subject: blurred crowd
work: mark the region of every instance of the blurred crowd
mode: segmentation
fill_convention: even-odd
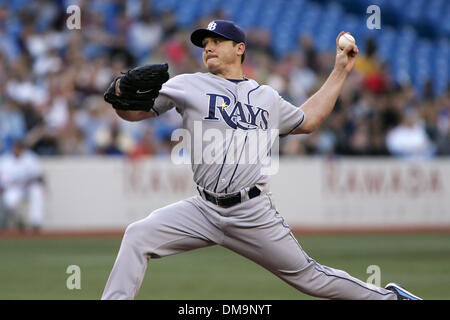
[[[172,148],[171,132],[181,125],[181,118],[174,109],[157,118],[135,123],[131,123],[121,120],[103,99],[104,92],[114,77],[132,67],[143,64],[169,62],[171,76],[182,73],[205,71],[201,61],[201,50],[190,43],[189,36],[193,28],[185,29],[178,26],[174,13],[155,14],[150,1],[119,1],[109,0],[78,1],[81,11],[81,29],[69,30],[66,25],[68,1],[37,0],[33,1],[0,1],[0,89],[0,152],[7,152],[18,138],[40,156],[75,156],[102,155],[138,157],[145,156],[167,156]],[[291,136],[281,139],[281,155],[346,155],[434,157],[450,154],[450,89],[438,97],[434,95],[433,82],[429,80],[422,96],[418,96],[413,87],[395,83],[390,76],[389,66],[378,59],[376,43],[370,41],[359,45],[362,51],[332,114],[319,130],[309,135]],[[291,40],[298,43],[297,50],[281,58],[274,55],[271,49],[271,36],[265,29],[247,29],[248,42],[244,70],[246,76],[274,88],[287,100],[299,106],[322,85],[333,66],[336,52],[318,53],[312,36]],[[197,27],[205,27],[211,19],[228,18],[225,13],[220,11],[198,21]]]

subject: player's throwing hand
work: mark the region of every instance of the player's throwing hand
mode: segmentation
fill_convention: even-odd
[[[353,43],[349,43],[342,49],[340,49],[339,42],[340,37],[346,33],[342,30],[336,38],[336,49],[337,55],[336,53],[335,69],[345,71],[347,74],[351,71],[354,65],[357,55],[359,51],[357,45]]]

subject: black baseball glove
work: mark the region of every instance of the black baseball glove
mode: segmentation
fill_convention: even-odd
[[[163,83],[164,83],[169,79],[168,64],[156,64],[139,67],[129,70],[118,77],[116,77],[104,94],[104,100],[112,105],[114,109],[137,111],[150,111],[154,104],[155,99],[158,95]]]

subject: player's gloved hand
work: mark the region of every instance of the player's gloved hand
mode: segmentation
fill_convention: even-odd
[[[114,109],[137,111],[150,111],[154,104],[155,99],[158,95],[163,83],[164,83],[169,79],[168,64],[156,64],[133,68],[124,73],[120,76],[115,78],[104,94],[104,100],[112,105]]]

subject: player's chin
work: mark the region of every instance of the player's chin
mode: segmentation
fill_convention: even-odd
[[[220,64],[216,61],[214,60],[217,60],[213,58],[206,60],[205,64],[209,72],[214,73],[212,74],[219,73],[220,69]]]
[[[220,73],[221,69],[217,66],[214,66],[206,65],[206,67],[210,73],[211,72],[212,74],[216,74]]]

